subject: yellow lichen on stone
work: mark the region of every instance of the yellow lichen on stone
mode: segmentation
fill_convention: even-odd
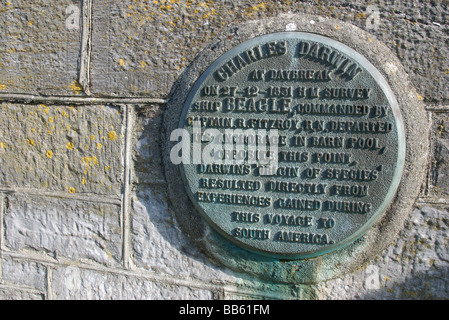
[[[44,104],[40,104],[38,108],[39,111],[42,107],[44,112],[44,113],[48,114],[49,112],[49,107],[48,107]]]
[[[98,165],[99,164],[98,160],[95,156],[92,156],[88,157],[83,157],[82,160],[85,164],[89,165],[94,164]]]
[[[53,151],[52,150],[48,150],[46,153],[46,156],[51,159],[53,156]]]
[[[82,92],[83,88],[79,82],[75,80],[76,81],[73,81],[70,85],[70,89],[76,94],[80,94]]]
[[[110,131],[108,134],[108,136],[109,140],[114,141],[118,138],[116,137],[118,137],[116,132],[114,131]]]
[[[68,142],[66,147],[67,147],[68,150],[72,150],[74,147],[73,143],[72,142]]]
[[[255,12],[261,11],[265,11],[267,8],[267,7],[266,3],[262,3],[255,5],[250,8],[245,10],[244,13],[244,14],[248,16],[252,16]]]
[[[69,187],[68,192],[72,194],[76,193],[75,192],[75,189],[73,187]]]

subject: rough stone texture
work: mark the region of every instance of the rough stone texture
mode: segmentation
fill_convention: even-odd
[[[93,41],[94,45],[92,51],[92,93],[104,95],[150,95],[156,97],[162,97],[166,96],[175,80],[199,46],[205,43],[217,26],[207,26],[209,19],[216,15],[212,1],[195,4],[181,3],[177,1],[128,1],[113,2],[107,1],[93,1]]]
[[[32,196],[10,195],[8,199],[8,207],[5,214],[5,241],[4,246],[15,251],[26,249],[30,249],[45,253],[57,259],[61,257],[79,261],[91,261],[105,265],[113,266],[118,264],[121,259],[121,234],[119,212],[119,206],[85,201],[69,200]]]
[[[10,285],[22,285],[39,290],[43,292],[46,291],[46,280],[47,272],[46,268],[41,264],[35,262],[29,261],[22,261],[12,258],[5,258],[2,264],[2,277],[4,282]]]
[[[448,211],[444,209],[436,209],[425,205],[423,208],[414,210],[409,220],[398,238],[397,242],[387,249],[382,256],[365,269],[357,273],[320,285],[318,290],[324,299],[438,299],[447,299],[449,292],[449,287],[447,280],[449,253],[447,249],[449,242],[449,228]]]
[[[92,194],[120,194],[121,190],[123,152],[122,125],[122,114],[120,108],[109,106],[90,106],[76,107],[72,106],[30,105],[4,103],[0,105],[0,165],[3,169],[0,174],[1,186],[33,188],[50,191],[59,191],[69,193]]]
[[[9,288],[5,289],[0,287],[0,300],[43,300],[45,299],[45,295],[43,294],[31,292],[24,290],[23,290],[16,288]]]
[[[181,299],[204,300],[208,300],[214,298],[210,291],[182,286],[175,286],[168,284],[160,283],[130,275],[112,274],[91,270],[81,269],[73,267],[55,269],[53,274],[54,278],[53,286],[57,288],[54,293],[55,299],[74,300],[177,300]]]
[[[431,132],[431,137],[433,142],[432,146],[434,154],[433,156],[431,175],[431,184],[429,192],[432,194],[445,196],[449,195],[449,164],[447,160],[449,157],[449,140],[448,123],[449,119],[447,113],[438,113],[433,115],[433,126]]]
[[[135,185],[151,183],[165,183],[165,178],[163,173],[163,169],[161,152],[159,147],[153,148],[160,145],[160,132],[162,125],[163,107],[159,105],[153,105],[149,106],[136,107],[136,116],[133,143],[133,162],[134,166],[133,175],[134,173],[133,182]]]
[[[216,266],[212,265],[193,243],[190,242],[179,230],[171,210],[167,204],[168,198],[163,188],[154,187],[137,193],[133,196],[132,212],[132,229],[133,239],[132,241],[135,263],[138,267],[174,276],[174,275],[185,278],[191,278],[214,283],[215,278],[221,281],[232,281],[231,276]]]
[[[431,101],[440,101],[449,98],[449,94],[446,89],[449,83],[449,62],[445,58],[449,54],[447,34],[448,7],[446,1],[409,0],[405,2],[395,1],[371,1],[367,4],[363,1],[261,1],[206,1],[202,2],[180,1],[135,1],[128,0],[115,3],[104,1],[94,1],[93,32],[92,83],[94,93],[105,95],[148,95],[163,97],[169,93],[172,83],[201,49],[207,46],[217,33],[225,27],[253,19],[276,17],[283,13],[312,14],[339,19],[353,24],[371,33],[386,44],[398,57],[404,65],[407,71],[413,74],[413,81],[420,95]],[[373,14],[371,9],[367,10],[368,4],[378,8],[379,15]]]
[[[347,21],[371,33],[386,44],[397,56],[408,72],[414,76],[412,80],[418,91],[426,100],[435,101],[447,100],[449,96],[446,89],[448,85],[449,63],[444,57],[449,53],[449,41],[447,37],[449,9],[445,1],[408,0],[404,1],[377,1],[366,3],[359,1],[350,4],[346,1],[320,1],[320,5],[315,9],[322,10],[321,14]],[[377,7],[379,11],[378,24],[372,10],[367,10],[368,5]]]
[[[80,14],[75,14],[81,12],[81,0],[66,0],[58,1],[56,6],[54,1],[49,0],[34,2],[20,0],[18,1],[3,1],[0,10],[0,68],[0,93],[32,93],[70,95],[77,95],[82,93],[82,89],[78,83],[78,67],[81,44]],[[74,11],[73,7],[78,8],[78,11]]]

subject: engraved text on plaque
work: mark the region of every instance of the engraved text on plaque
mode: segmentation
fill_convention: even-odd
[[[382,215],[393,198],[401,176],[404,162],[405,146],[402,120],[396,100],[383,77],[365,58],[352,49],[334,40],[314,34],[297,32],[285,32],[258,37],[239,45],[216,60],[197,81],[186,100],[179,127],[189,132],[189,153],[181,165],[181,174],[190,197],[196,208],[214,229],[238,245],[263,254],[280,257],[310,257],[326,253],[341,247],[360,236]]]

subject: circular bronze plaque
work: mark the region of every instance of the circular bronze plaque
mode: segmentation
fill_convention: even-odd
[[[336,250],[363,235],[383,214],[394,197],[403,170],[405,150],[404,130],[401,115],[395,98],[385,79],[368,60],[344,44],[322,36],[300,32],[283,32],[258,37],[238,45],[211,64],[194,85],[185,103],[179,125],[183,135],[183,143],[176,146],[173,155],[181,155],[181,175],[190,198],[196,208],[213,228],[237,245],[265,255],[287,258],[306,258]]]

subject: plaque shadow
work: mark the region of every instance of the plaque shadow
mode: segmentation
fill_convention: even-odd
[[[252,276],[256,277],[263,281],[259,276],[237,271],[231,266],[225,265],[217,260],[212,259],[205,248],[213,246],[217,254],[221,254],[225,260],[229,258],[226,251],[230,250],[235,254],[244,258],[251,264],[268,263],[277,260],[271,258],[257,255],[240,248],[232,244],[224,245],[223,252],[219,252],[222,245],[228,243],[223,237],[211,229],[207,231],[205,237],[193,239],[187,235],[188,231],[178,223],[173,207],[177,204],[172,203],[164,184],[141,184],[134,188],[132,202],[132,217],[131,221],[132,239],[131,243],[134,263],[138,267],[183,277],[197,278],[205,281],[209,281],[208,277],[212,276],[216,279],[229,278],[232,282],[236,279],[253,281]]]
[[[187,209],[184,217],[177,216],[175,209],[181,203],[175,203],[169,193],[164,165],[163,149],[160,133],[163,127],[164,106],[148,105],[146,106],[138,106],[135,111],[137,127],[133,139],[133,170],[132,174],[131,231],[132,236],[131,245],[134,253],[133,260],[136,265],[143,268],[148,268],[155,271],[164,270],[168,273],[175,272],[181,276],[202,278],[201,270],[208,269],[215,273],[224,273],[228,276],[247,278],[246,273],[233,270],[219,262],[212,261],[207,253],[207,238],[210,236],[219,242],[227,241],[211,229],[206,229],[203,219],[199,214],[191,214]],[[253,262],[273,261],[270,258],[259,256]],[[181,269],[175,266],[180,263],[195,267]],[[184,188],[180,173],[177,177],[179,185]],[[245,256],[245,249],[240,253]],[[165,261],[160,259],[160,257],[166,257]],[[242,249],[236,247],[236,251]]]

